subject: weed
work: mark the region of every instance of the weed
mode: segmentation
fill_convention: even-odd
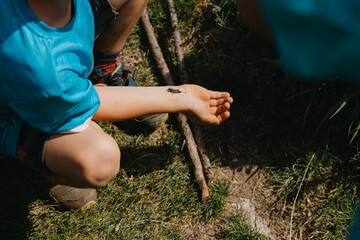
[[[238,214],[232,214],[222,219],[222,228],[220,232],[221,239],[228,240],[265,240],[266,238],[262,235],[253,230],[246,222],[245,218],[242,215]]]

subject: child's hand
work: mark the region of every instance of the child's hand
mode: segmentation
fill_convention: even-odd
[[[220,92],[208,90],[202,87],[195,85],[183,85],[181,86],[189,96],[189,106],[190,110],[185,112],[186,116],[193,122],[198,124],[209,125],[219,125],[223,121],[227,119],[230,115],[229,109],[233,99],[228,92]]]

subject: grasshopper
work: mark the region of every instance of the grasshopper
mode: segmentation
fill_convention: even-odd
[[[168,88],[167,91],[171,93],[184,93],[186,92],[179,90],[181,89],[172,88]]]

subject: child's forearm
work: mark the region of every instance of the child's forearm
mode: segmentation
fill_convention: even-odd
[[[94,120],[117,121],[122,121],[153,113],[174,112],[184,112],[193,122],[201,124],[219,124],[230,116],[229,109],[233,100],[228,92],[223,92],[211,91],[196,85],[180,85],[182,86],[162,87],[96,87],[100,100],[100,106],[93,118]]]
[[[189,103],[186,90],[178,86],[169,88],[169,87],[102,87],[95,87],[98,93],[100,100],[100,107],[94,116],[94,120],[121,121],[130,119],[144,115],[154,113],[189,111]]]

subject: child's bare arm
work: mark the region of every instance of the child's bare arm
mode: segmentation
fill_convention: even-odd
[[[212,124],[217,125],[229,117],[229,108],[233,100],[229,93],[212,91],[206,89],[196,85],[180,85],[182,86],[162,87],[95,87],[99,95],[101,104],[99,109],[94,116],[93,120],[119,121],[126,120],[143,115],[154,113],[171,112],[169,113],[180,112],[185,113],[193,122],[201,124]]]

